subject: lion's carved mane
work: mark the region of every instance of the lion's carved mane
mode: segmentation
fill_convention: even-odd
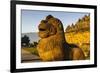
[[[40,38],[41,38],[38,44],[37,48],[40,58],[44,61],[50,61],[65,60],[80,60],[85,59],[83,52],[78,46],[71,44],[69,44],[66,42],[64,33],[63,26],[62,22],[58,19],[52,16],[53,15],[48,15],[45,20],[42,20],[39,25],[38,27],[39,29],[39,33],[38,33]]]

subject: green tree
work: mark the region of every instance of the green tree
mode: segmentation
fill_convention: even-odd
[[[29,45],[30,40],[28,36],[26,35],[24,35],[21,39],[21,43],[22,47],[28,47]]]
[[[37,42],[33,42],[33,46],[36,47],[37,47],[38,42],[37,44]]]

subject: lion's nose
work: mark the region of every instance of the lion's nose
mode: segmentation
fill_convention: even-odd
[[[45,24],[39,24],[38,28],[41,28],[45,27]]]
[[[47,27],[46,24],[39,24],[38,28],[40,32],[41,31],[45,31]]]

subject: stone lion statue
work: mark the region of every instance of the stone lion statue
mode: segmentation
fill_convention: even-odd
[[[37,48],[40,58],[44,61],[55,61],[70,60],[81,60],[85,59],[85,57],[83,51],[77,46],[73,44],[68,44],[65,39],[64,31],[62,22],[58,19],[52,16],[53,15],[48,15],[44,21],[43,19],[40,23],[38,27],[39,31],[39,32],[38,34],[41,39],[40,40],[37,46]]]

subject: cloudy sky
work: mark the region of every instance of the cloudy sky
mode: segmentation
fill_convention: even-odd
[[[57,18],[61,20],[63,24],[64,28],[64,29],[69,25],[73,23],[77,22],[78,19],[84,17],[82,16],[90,14],[88,13],[84,13],[80,12],[82,13],[78,12],[68,12],[54,11],[38,11],[34,10],[36,11],[32,10],[21,10],[21,24],[22,28],[21,26],[22,30],[22,33],[34,32],[38,32],[38,26],[41,20],[46,19],[44,18],[48,15],[52,15]]]

